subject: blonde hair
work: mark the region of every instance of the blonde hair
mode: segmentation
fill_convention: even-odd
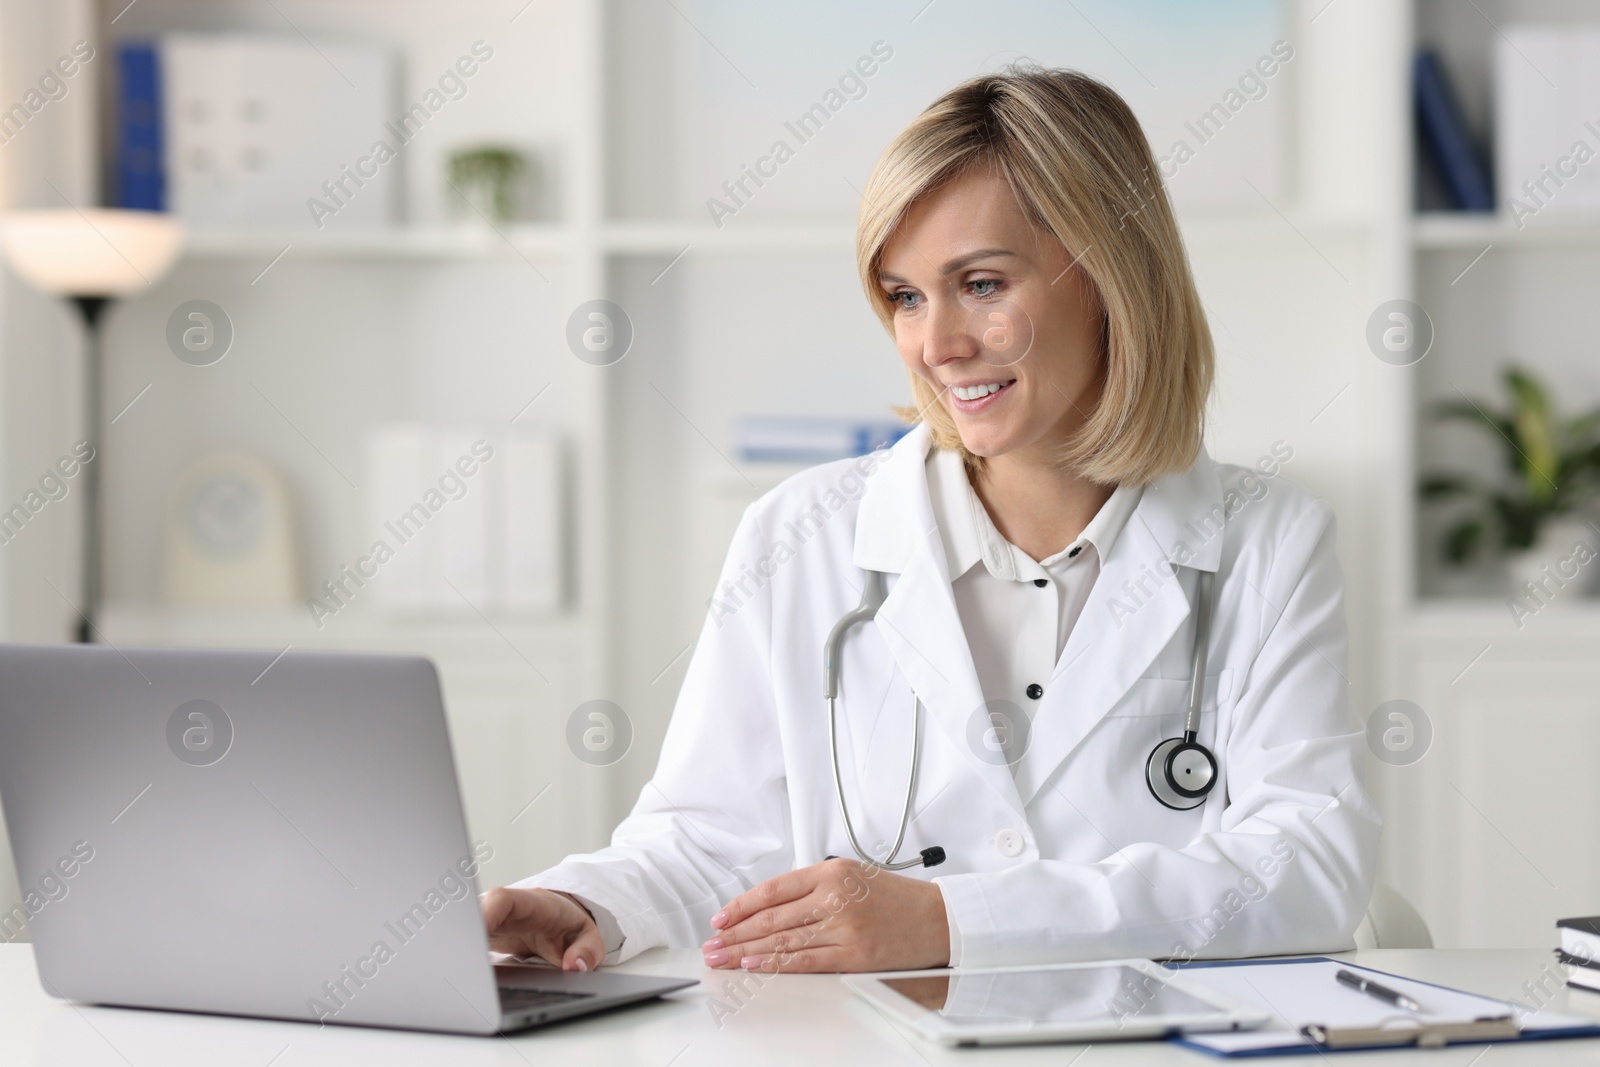
[[[1104,313],[1100,401],[1065,445],[1058,460],[1095,483],[1141,485],[1166,472],[1185,470],[1196,460],[1204,436],[1204,411],[1214,375],[1214,346],[1169,201],[1139,122],[1121,97],[1099,81],[1072,70],[1015,67],[971,79],[941,96],[892,141],[874,168],[861,201],[856,236],[858,271],[874,311],[892,335],[894,310],[878,279],[883,251],[915,202],[977,167],[989,166],[1004,178],[1033,222],[1072,253],[1100,300]],[[915,407],[896,410],[908,421],[926,420],[937,446],[957,451],[974,467],[983,462],[963,447],[953,419],[923,376],[910,373]]]

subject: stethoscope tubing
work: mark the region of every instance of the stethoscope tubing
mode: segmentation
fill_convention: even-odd
[[[1197,571],[1196,624],[1189,699],[1181,737],[1161,742],[1151,753],[1145,775],[1153,797],[1171,810],[1189,810],[1204,802],[1217,781],[1218,765],[1214,754],[1198,741],[1213,608],[1212,600],[1215,571]],[[904,805],[895,842],[886,858],[879,860],[869,855],[860,845],[848,810],[838,749],[838,694],[843,641],[850,627],[872,620],[886,598],[886,575],[880,571],[866,570],[861,604],[837,620],[824,643],[824,690],[828,708],[830,753],[839,808],[852,849],[861,861],[882,870],[897,871],[942,861],[943,849],[927,849],[915,860],[895,861],[907,832],[916,783],[921,731],[920,700],[912,694],[913,744]],[[1202,757],[1210,769],[1202,784],[1193,790],[1180,785],[1173,767],[1174,759],[1182,752],[1192,752]]]
[[[1186,743],[1193,743],[1198,735],[1204,691],[1212,614],[1212,595],[1215,572],[1200,569],[1198,576],[1196,630],[1193,653],[1189,704],[1184,726],[1184,739]]]
[[[836,790],[848,838],[854,851],[862,861],[883,870],[896,871],[923,865],[925,861],[920,855],[917,859],[896,862],[895,858],[903,844],[907,829],[915,788],[920,739],[921,719],[919,712],[919,701],[913,696],[912,704],[913,726],[913,746],[907,783],[905,804],[899,824],[898,835],[887,857],[880,861],[868,855],[858,842],[844,797],[844,789],[837,745],[837,696],[830,695],[827,699],[829,711],[829,737]]]

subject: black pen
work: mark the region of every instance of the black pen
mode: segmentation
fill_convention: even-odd
[[[1414,1012],[1421,1012],[1421,1006],[1413,999],[1398,991],[1365,978],[1347,969],[1340,969],[1335,976],[1339,983],[1392,1005]]]

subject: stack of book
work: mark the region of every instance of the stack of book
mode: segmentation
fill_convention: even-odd
[[[1438,54],[1431,49],[1422,49],[1415,55],[1413,77],[1417,118],[1424,148],[1424,161],[1432,166],[1448,194],[1451,208],[1466,211],[1489,211],[1494,209],[1493,192],[1487,166],[1465,119],[1458,99]]]
[[[1593,917],[1561,919],[1557,921],[1559,945],[1556,953],[1559,961],[1571,967],[1567,984],[1600,993],[1600,916]]]
[[[835,460],[859,457],[891,446],[911,428],[902,421],[796,416],[750,416],[739,420],[735,435],[735,449],[744,462],[819,464]]]

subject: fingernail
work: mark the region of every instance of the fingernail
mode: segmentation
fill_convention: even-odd
[[[585,972],[589,971],[589,966],[584,958],[580,956],[577,958],[576,963],[577,970]]]
[[[718,950],[710,951],[704,953],[704,961],[706,966],[714,968],[725,965],[730,960],[730,955],[728,951],[719,949]]]
[[[741,967],[746,970],[755,970],[759,968],[764,961],[764,957],[760,956],[746,956],[741,959]]]
[[[715,914],[710,921],[710,925],[715,929],[722,929],[727,925],[728,919],[728,914],[726,910],[722,910]]]
[[[707,952],[724,947],[723,939],[719,936],[714,936],[703,943],[702,948],[703,952]]]

